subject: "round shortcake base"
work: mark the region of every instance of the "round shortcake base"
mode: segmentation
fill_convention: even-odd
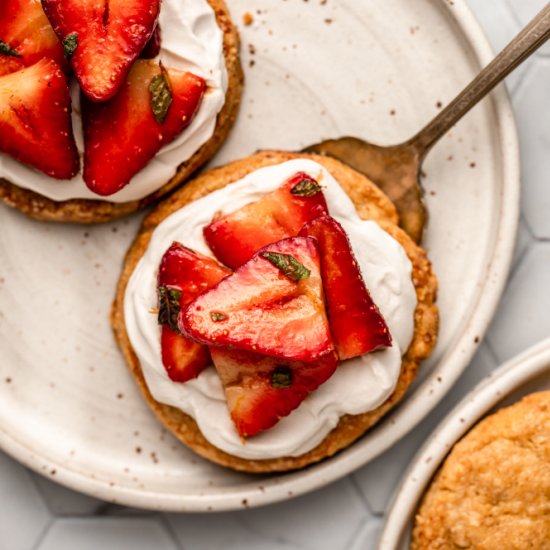
[[[131,371],[142,391],[145,398],[162,423],[180,440],[200,455],[216,463],[238,470],[250,472],[266,472],[283,471],[300,468],[328,457],[351,444],[372,426],[400,400],[415,377],[421,361],[429,356],[436,342],[438,329],[438,310],[435,304],[437,281],[425,252],[412,241],[397,225],[397,216],[394,206],[384,193],[364,176],[338,161],[322,156],[273,151],[265,151],[202,174],[155,208],[145,219],[137,237],[127,253],[112,310],[112,324],[116,338]],[[205,439],[194,420],[188,415],[173,407],[157,402],[150,394],[143,376],[138,359],[128,338],[123,312],[123,300],[128,281],[138,262],[146,250],[154,229],[168,216],[193,201],[242,178],[249,173],[262,167],[276,164],[295,158],[309,158],[321,164],[330,172],[352,199],[360,216],[364,219],[373,219],[403,246],[413,265],[413,280],[416,290],[418,302],[415,312],[415,329],[413,339],[402,361],[402,368],[395,391],[383,405],[367,413],[343,416],[338,424],[317,447],[299,457],[284,457],[262,460],[248,460],[231,455],[215,447]]]
[[[550,516],[548,504],[550,500],[550,390],[527,395],[520,401],[485,418],[455,445],[424,496],[417,515],[412,535],[411,548],[415,550],[432,550],[452,548],[505,549],[550,548]]]
[[[225,140],[236,118],[240,102],[243,85],[243,73],[239,57],[239,37],[228,10],[223,0],[207,0],[215,13],[218,25],[223,33],[224,54],[228,78],[228,86],[224,105],[217,116],[216,125],[212,137],[205,143],[187,160],[180,165],[175,175],[154,192],[139,200],[120,203],[115,203],[102,200],[74,199],[63,201],[55,201],[30,190],[19,187],[11,182],[0,177],[0,200],[36,220],[70,223],[97,223],[110,221],[132,213],[153,203],[182,184],[203,165],[210,160]]]

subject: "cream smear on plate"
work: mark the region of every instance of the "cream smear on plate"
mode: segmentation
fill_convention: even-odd
[[[163,0],[159,18],[161,30],[161,45],[160,58],[165,66],[190,71],[206,80],[208,88],[194,120],[174,141],[166,145],[145,168],[135,175],[129,184],[113,195],[102,197],[89,190],[84,182],[80,173],[71,180],[62,181],[51,178],[18,162],[7,155],[0,154],[0,176],[20,187],[31,190],[56,201],[63,201],[71,199],[94,199],[117,203],[138,200],[152,193],[164,185],[176,172],[179,165],[193,155],[213,135],[217,115],[224,105],[227,86],[227,75],[223,50],[223,34],[217,24],[215,14],[206,0]],[[71,89],[73,104],[73,125],[76,141],[81,157],[84,151],[79,99],[81,93],[76,82]]]
[[[156,400],[176,407],[194,418],[203,434],[212,444],[226,452],[245,459],[263,459],[300,455],[317,446],[337,424],[342,415],[364,413],[384,403],[394,389],[400,372],[402,356],[411,342],[414,330],[414,312],[417,302],[415,289],[411,279],[412,265],[401,245],[374,222],[361,220],[350,198],[326,169],[310,159],[297,159],[254,171],[242,179],[189,204],[165,219],[154,231],[148,247],[129,280],[124,299],[124,315],[130,341],[138,357],[149,389]],[[222,386],[214,367],[208,367],[195,379],[184,384],[171,382],[162,364],[159,327],[156,316],[150,311],[157,307],[157,275],[161,257],[174,240],[200,253],[213,257],[203,237],[203,227],[209,223],[217,211],[230,212],[258,199],[277,188],[289,177],[300,171],[308,174],[321,183],[331,215],[342,224],[348,235],[367,287],[389,326],[393,339],[393,347],[342,362],[332,377],[304,400],[300,406],[271,429],[242,442],[229,416]]]

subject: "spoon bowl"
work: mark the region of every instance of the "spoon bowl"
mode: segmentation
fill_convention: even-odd
[[[401,226],[417,244],[421,241],[428,214],[423,198],[423,190],[420,183],[420,172],[422,159],[415,147],[408,143],[386,147],[375,145],[354,137],[344,137],[339,139],[327,140],[308,147],[304,151],[334,157],[367,176],[371,180],[390,198],[395,205],[399,216]]]
[[[428,217],[427,210],[423,200],[423,191],[420,179],[422,161],[431,148],[445,133],[514,69],[550,38],[550,3],[548,3],[524,28],[474,79],[469,85],[430,122],[421,131],[404,143],[390,146],[381,146],[369,143],[355,137],[347,137],[326,140],[307,147],[304,151],[333,157],[364,174],[386,193],[395,205],[400,219],[400,225],[417,244],[421,242]]]

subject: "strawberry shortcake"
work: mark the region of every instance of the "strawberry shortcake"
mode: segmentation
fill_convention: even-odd
[[[98,222],[120,217],[145,206],[178,186],[211,157],[223,142],[236,116],[242,87],[242,73],[238,56],[238,36],[222,0],[122,0],[78,2],[70,0],[4,0],[0,14],[0,199],[34,218],[53,221]]]
[[[222,465],[254,473],[295,469],[323,459],[350,445],[399,401],[414,378],[421,361],[430,355],[437,337],[438,315],[435,300],[437,282],[425,253],[397,225],[397,216],[391,201],[365,177],[337,161],[325,157],[281,152],[263,152],[200,175],[147,216],[126,258],[112,312],[114,332],[131,371],[150,406],[172,434],[201,455]]]

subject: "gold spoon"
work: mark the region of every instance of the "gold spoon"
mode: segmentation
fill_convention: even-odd
[[[369,143],[354,137],[346,137],[324,141],[307,147],[304,151],[335,157],[364,174],[381,188],[394,203],[399,214],[401,226],[418,244],[421,240],[428,215],[423,199],[423,191],[420,181],[420,172],[422,163],[426,155],[439,138],[443,135],[506,76],[545,42],[550,36],[550,3],[548,3],[533,19],[477,76],[457,97],[417,134],[403,143],[391,146],[381,146]]]

